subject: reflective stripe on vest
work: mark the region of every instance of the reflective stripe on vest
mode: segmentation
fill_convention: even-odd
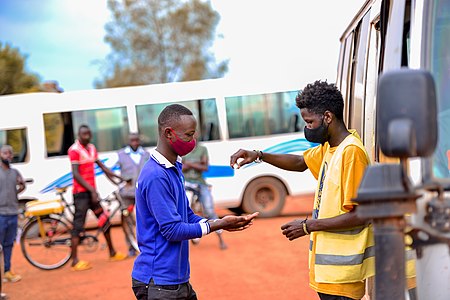
[[[406,278],[412,278],[416,277],[416,261],[417,257],[416,252],[415,250],[408,246],[406,248],[405,258],[406,256],[406,266],[405,264],[406,272]]]
[[[364,253],[360,254],[350,255],[345,256],[343,255],[334,255],[316,254],[315,259],[315,263],[318,265],[355,265],[362,264],[364,260],[370,257],[375,257],[375,246],[371,246],[366,248]]]

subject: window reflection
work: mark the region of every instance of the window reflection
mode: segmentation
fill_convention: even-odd
[[[295,99],[297,91],[283,92],[276,93],[228,97],[225,99],[228,128],[230,138],[250,137],[295,132],[302,130],[304,126],[303,121],[299,114],[299,110],[295,105]]]
[[[201,100],[193,100],[180,103],[190,109],[196,118],[198,123],[199,137],[201,141],[219,140],[220,136],[218,116],[217,108],[215,99],[205,99]],[[168,103],[156,104],[137,105],[136,109],[139,131],[141,135],[142,143],[145,146],[156,146],[158,139],[158,125],[157,121],[160,113],[167,105],[173,104],[179,102],[166,102]]]
[[[434,156],[434,176],[441,178],[450,178],[450,85],[450,51],[448,47],[450,44],[450,0],[441,0],[434,3],[434,7],[432,23],[431,71],[435,79],[438,104],[438,144]]]
[[[92,142],[96,147],[99,152],[118,150],[126,144],[129,131],[127,112],[125,107],[85,110],[68,112],[48,113],[43,115],[45,131],[47,157],[66,155],[69,148],[73,143],[77,136],[78,129],[80,125],[85,124],[90,127],[92,134]]]
[[[24,162],[28,161],[28,149],[27,132],[27,128],[19,128],[17,129],[0,130],[0,147],[4,145],[10,145],[13,149],[13,163],[17,163]]]

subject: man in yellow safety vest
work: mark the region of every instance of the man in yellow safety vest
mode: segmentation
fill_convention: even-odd
[[[310,287],[316,291],[322,300],[330,300],[361,299],[365,293],[365,280],[374,275],[374,260],[375,254],[373,233],[370,225],[356,215],[357,204],[351,200],[357,196],[357,190],[369,161],[368,155],[356,131],[347,129],[343,119],[344,103],[342,95],[335,85],[320,80],[308,85],[296,96],[296,103],[306,124],[304,130],[305,138],[309,141],[317,144],[300,155],[267,153],[257,150],[240,150],[231,156],[230,165],[239,168],[247,163],[263,161],[286,170],[302,172],[309,169],[318,181],[315,197],[312,219],[294,220],[281,226],[282,232],[290,241],[306,235],[310,235]]]

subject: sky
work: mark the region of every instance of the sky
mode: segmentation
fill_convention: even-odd
[[[242,82],[286,82],[303,85],[318,79],[335,82],[340,43],[339,39],[343,32],[365,1],[359,0],[211,0],[212,6],[219,14],[221,19],[216,29],[217,38],[212,49],[217,60],[229,59],[229,70],[225,78]],[[100,62],[109,54],[110,48],[103,40],[105,34],[104,25],[108,22],[110,17],[105,0],[0,0],[0,43],[7,43],[19,49],[20,53],[27,56],[27,69],[40,75],[42,81],[56,80],[65,91],[94,89],[94,80],[101,78]]]

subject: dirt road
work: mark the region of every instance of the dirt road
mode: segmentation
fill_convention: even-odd
[[[214,234],[204,237],[198,246],[191,246],[190,258],[191,264],[191,282],[200,299],[205,300],[246,299],[257,300],[273,299],[277,300],[304,299],[319,299],[308,286],[307,252],[309,240],[305,238],[290,242],[282,236],[280,226],[293,219],[303,217],[310,212],[312,200],[289,199],[281,217],[256,220],[254,226],[243,232],[233,233],[224,232],[224,238],[229,248],[221,251],[218,246],[218,239]],[[119,262],[108,262],[106,249],[99,249],[93,253],[80,253],[80,258],[91,261],[93,269],[81,272],[73,272],[68,265],[54,271],[43,271],[31,266],[23,257],[19,245],[15,245],[13,256],[13,270],[23,276],[22,282],[14,283],[4,283],[3,288],[10,300],[23,299],[39,300],[94,299],[135,299],[131,289],[130,275],[133,264],[132,258]],[[113,241],[119,251],[125,251],[124,238],[120,228],[113,228]],[[229,211],[218,211],[219,215],[229,214]],[[104,244],[103,237],[100,244]]]

